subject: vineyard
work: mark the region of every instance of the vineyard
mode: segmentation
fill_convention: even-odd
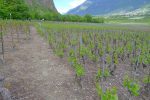
[[[86,25],[64,24],[54,23],[56,24],[46,23],[40,24],[36,26],[41,36],[43,36],[48,42],[50,47],[56,55],[60,57],[60,58],[64,58],[68,60],[68,62],[74,71],[75,73],[75,79],[78,83],[81,88],[87,90],[85,91],[90,91],[89,87],[95,86],[97,94],[101,100],[139,100],[143,99],[144,100],[148,100],[150,93],[150,36],[149,32],[145,32],[139,31],[135,29],[121,27],[105,26],[92,26]],[[93,94],[91,89],[89,96]]]
[[[4,72],[5,73],[2,69],[4,65],[5,66],[10,63],[10,60],[6,59],[10,56],[9,53],[12,54],[15,52],[16,52],[20,49],[19,45],[24,43],[28,41],[29,43],[30,39],[30,27],[31,23],[22,21],[15,21],[12,20],[8,21],[0,21],[0,100],[11,100],[14,98],[11,94],[8,89],[10,86],[7,84],[8,85],[6,86],[3,85],[7,85],[3,82],[6,77],[9,77],[11,76],[11,73],[10,72],[5,75],[5,77],[3,76],[2,76]],[[4,99],[2,99],[1,95],[2,93],[3,98]]]
[[[24,40],[29,40],[30,38],[30,24],[29,22],[17,21],[0,21],[0,42],[1,52],[0,50],[1,58],[1,63],[4,63],[5,61],[5,52],[9,52],[11,50],[15,50],[17,47],[18,49],[17,44],[18,44],[22,42]]]
[[[123,26],[91,24],[68,23],[50,22],[41,22],[13,21],[0,21],[0,67],[8,63],[7,59],[4,58],[8,56],[7,53],[17,51],[23,48],[20,48],[20,44],[22,45],[26,42],[32,42],[31,32],[30,28],[35,27],[41,38],[48,42],[49,47],[55,55],[62,61],[66,62],[74,72],[74,79],[80,89],[87,95],[91,97],[90,99],[83,98],[86,100],[148,100],[150,97],[150,32],[149,28]],[[15,100],[21,100],[19,99],[15,99],[15,97],[6,96]]]

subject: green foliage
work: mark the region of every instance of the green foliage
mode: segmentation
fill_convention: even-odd
[[[75,39],[74,39],[70,41],[70,45],[73,46],[74,46],[79,42]]]
[[[116,49],[118,50],[117,51],[119,55],[122,55],[124,52],[124,47],[120,47]]]
[[[123,81],[123,86],[127,88],[131,94],[131,95],[135,96],[139,96],[140,85],[135,82],[131,79],[130,80],[128,76],[125,76],[124,80]]]
[[[104,72],[99,68],[96,75],[96,80],[98,80],[100,78],[105,77],[106,78],[110,76],[110,73],[107,67],[106,69],[105,67]]]
[[[60,16],[59,17],[59,21],[68,22],[85,22],[98,23],[104,23],[104,19],[102,18],[94,18],[90,15],[81,16],[77,15],[62,15]],[[58,17],[58,16],[57,15],[57,17]]]
[[[17,19],[25,19],[29,17],[29,13],[27,12],[29,12],[29,8],[28,7],[24,1],[25,0],[0,0],[1,4],[0,5],[0,17],[4,18],[2,19],[7,19],[5,18],[10,19],[8,18]]]
[[[150,64],[150,54],[148,54],[144,53],[144,54],[139,55],[139,63],[143,64],[141,63],[143,63],[147,65]],[[136,58],[135,60],[137,60]]]
[[[106,60],[107,64],[111,64],[111,60],[112,60],[110,55],[107,55]]]
[[[111,47],[109,43],[107,43],[106,47],[106,51],[108,54],[111,50]]]
[[[88,14],[84,16],[85,20],[88,22],[92,22],[92,16]]]
[[[77,58],[75,57],[75,53],[73,49],[72,48],[69,52],[69,54],[68,61],[74,65],[77,61]]]
[[[102,72],[100,68],[99,68],[96,75],[96,80],[99,80],[97,79],[102,78],[103,74],[102,76]]]
[[[101,100],[118,100],[117,89],[115,87],[109,90],[105,90],[107,91],[102,95]]]
[[[116,52],[115,51],[113,55],[114,59],[113,57],[114,60],[114,64],[118,64],[118,56]]]
[[[99,97],[102,95],[102,89],[100,85],[98,84],[100,83],[96,83],[96,90]]]
[[[143,80],[144,83],[146,84],[150,84],[150,76],[145,76]]]
[[[100,83],[96,83],[96,90],[98,94],[98,96],[99,96],[101,100],[118,100],[117,89],[116,87],[111,88],[113,89],[107,89],[104,93],[100,85],[98,84]]]
[[[69,52],[69,58],[68,59],[69,61],[72,65],[75,71],[77,76],[80,77],[84,75],[85,74],[85,70],[83,66],[82,65],[78,63],[76,56],[75,58],[75,53],[73,49],[72,48]]]
[[[94,23],[104,23],[104,20],[106,19],[102,18],[93,18],[92,21]]]
[[[88,55],[90,59],[94,62],[97,62],[98,61],[98,57],[94,54],[92,54],[91,51]]]
[[[110,73],[107,67],[106,69],[105,67],[104,72],[104,76],[105,78],[110,76]]]
[[[74,66],[75,70],[77,76],[80,77],[84,75],[85,74],[85,70],[83,66],[80,64],[76,63],[72,66]]]
[[[98,51],[100,52],[99,53],[100,57],[104,55],[104,50],[102,49]]]
[[[127,51],[131,53],[132,51],[132,45],[129,43],[128,42],[126,47]]]
[[[80,56],[86,56],[88,52],[86,47],[85,46],[81,46],[80,49]]]
[[[64,54],[63,50],[61,49],[57,49],[55,52],[57,56],[60,56],[58,57],[63,58]]]

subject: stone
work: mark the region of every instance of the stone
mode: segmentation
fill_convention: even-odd
[[[2,98],[2,100],[13,100],[11,98],[11,94],[9,90],[5,88],[1,88],[0,86],[0,93],[1,97],[0,98]]]
[[[4,77],[0,75],[0,87],[3,87],[3,83],[5,78]]]

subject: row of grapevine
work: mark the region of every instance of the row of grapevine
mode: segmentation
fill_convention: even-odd
[[[147,32],[138,31],[122,27],[108,26],[94,26],[78,24],[60,23],[39,23],[41,24],[36,24],[36,26],[40,35],[46,38],[51,48],[56,55],[62,58],[64,57],[68,59],[68,62],[72,67],[76,74],[75,77],[81,88],[84,86],[82,80],[94,71],[94,74],[92,74],[94,80],[93,84],[95,85],[98,95],[102,100],[118,100],[118,95],[117,89],[120,93],[122,91],[116,86],[110,86],[109,88],[105,84],[111,80],[110,78],[115,78],[116,74],[122,65],[123,64],[127,66],[127,68],[123,68],[122,76],[120,76],[122,81],[119,85],[127,92],[122,92],[122,94],[127,94],[129,98],[133,98],[137,96],[142,98],[144,96],[139,92],[145,87],[144,91],[147,90],[146,85],[149,89],[150,79],[150,34]]]
[[[5,61],[5,52],[7,52],[11,50],[15,50],[21,41],[30,39],[30,29],[31,23],[27,22],[19,21],[7,20],[9,21],[0,21],[0,53],[1,57],[0,59],[2,62],[3,64]]]

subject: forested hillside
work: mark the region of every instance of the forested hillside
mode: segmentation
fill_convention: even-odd
[[[40,19],[42,18],[49,19],[53,16],[57,14],[58,14],[56,10],[52,0],[49,0],[50,3],[46,2],[45,3],[43,2],[48,0],[41,0],[43,1],[35,0],[26,1],[24,0],[0,0],[0,17],[4,19],[11,19],[9,18],[16,19],[29,19],[27,18],[36,19]]]
[[[18,18],[26,18],[30,16],[29,14],[29,10],[28,5],[23,1],[25,0],[0,0],[0,17],[3,18],[7,18],[7,19],[11,17],[15,19]]]

